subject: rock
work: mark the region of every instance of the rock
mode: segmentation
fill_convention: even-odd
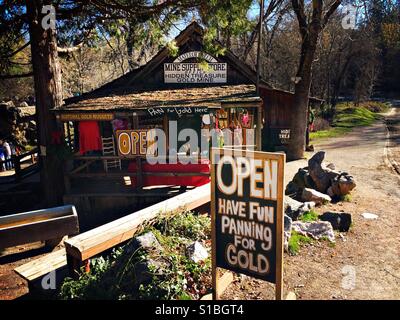
[[[186,249],[187,257],[191,260],[196,263],[203,261],[208,258],[209,255],[207,250],[200,242],[196,241],[188,246]]]
[[[133,240],[127,247],[127,251],[128,253],[132,253],[138,250],[138,249],[142,249],[146,251],[147,252],[160,252],[162,251],[162,247],[155,236],[152,232],[147,232],[149,233],[144,234],[133,239]]]
[[[335,164],[331,163],[330,163],[326,165],[326,167],[332,170],[336,170],[336,168]]]
[[[308,170],[300,168],[293,178],[292,181],[295,185],[302,189],[305,188],[305,178],[308,174]]]
[[[307,202],[314,202],[318,205],[319,204],[323,204],[327,202],[331,202],[332,200],[330,196],[317,191],[313,189],[305,188],[302,193],[301,197],[302,201]]]
[[[291,183],[290,181],[286,187],[285,191],[285,195],[289,195],[294,196],[298,193],[299,189],[299,188],[292,180]]]
[[[315,202],[309,202],[303,203],[293,199],[289,196],[285,196],[284,206],[285,212],[285,214],[289,216],[291,219],[296,220],[307,212],[315,208]]]
[[[333,228],[330,222],[323,221],[315,222],[310,222],[306,223],[306,222],[295,221],[292,225],[292,230],[304,236],[308,236],[313,238],[319,240],[326,237],[330,242],[335,242],[335,236]]]
[[[338,230],[341,232],[348,232],[351,226],[352,222],[352,214],[348,213],[327,212],[320,216],[320,220],[325,221],[327,221],[331,223],[334,230]]]
[[[332,179],[332,184],[328,191],[328,195],[330,193],[334,195],[339,197],[344,196],[348,194],[356,187],[356,183],[353,177],[349,175],[346,173],[341,173],[340,175]]]
[[[286,299],[287,300],[296,300],[296,294],[294,292],[290,291],[287,296]]]
[[[287,195],[294,195],[300,192],[305,188],[312,188],[314,189],[316,187],[314,182],[308,172],[308,168],[300,168],[290,183],[287,185],[285,193]]]
[[[371,213],[363,213],[362,216],[364,219],[369,220],[376,220],[380,217],[378,215]]]
[[[323,193],[326,193],[331,184],[331,180],[340,175],[340,173],[327,167],[323,162],[325,155],[325,151],[320,151],[311,158],[308,163],[309,173],[316,186],[316,190]]]
[[[292,220],[289,216],[285,215],[284,218],[284,249],[287,253],[289,251],[288,244],[289,246],[289,242],[291,235],[292,225],[293,221]]]

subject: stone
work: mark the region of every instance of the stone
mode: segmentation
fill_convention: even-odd
[[[287,300],[296,300],[296,294],[294,292],[290,291],[287,296],[286,299]]]
[[[284,204],[285,214],[288,215],[291,219],[296,220],[307,212],[315,208],[315,202],[309,202],[303,203],[291,198],[292,197],[286,196],[285,197]]]
[[[285,193],[286,195],[290,195],[294,196],[300,192],[301,194],[302,189],[307,188],[315,188],[316,186],[309,173],[308,172],[308,168],[300,168],[293,178],[291,182],[287,185]]]
[[[299,191],[299,187],[292,181],[291,182],[290,181],[286,187],[285,191],[285,195],[295,196],[298,192]]]
[[[324,214],[320,216],[320,220],[323,221],[327,221],[331,223],[334,230],[337,230],[341,232],[348,232],[351,226],[352,222],[352,215],[349,213],[345,213],[339,212],[341,213],[333,212],[325,212]]]
[[[378,215],[371,213],[363,213],[362,216],[364,219],[369,220],[376,220],[380,217]]]
[[[316,205],[323,204],[327,202],[331,202],[332,200],[332,198],[328,195],[317,191],[313,189],[305,188],[302,193],[301,197],[302,201],[307,202],[315,202]]]
[[[336,167],[334,163],[330,163],[326,165],[326,167],[332,170],[336,170]]]
[[[197,241],[187,246],[186,250],[187,256],[190,260],[191,260],[196,263],[203,261],[208,258],[209,255],[207,249],[199,242]]]
[[[144,234],[133,239],[131,243],[127,246],[127,251],[128,253],[132,253],[138,250],[138,249],[142,249],[146,251],[147,252],[156,252],[160,253],[162,251],[162,247],[155,236],[152,232],[148,232]]]
[[[356,187],[356,183],[353,177],[349,175],[346,173],[341,173],[340,175],[332,179],[332,184],[330,188],[331,189],[328,194],[331,193],[335,196],[339,197],[344,196],[348,194]]]
[[[291,181],[295,184],[300,188],[305,188],[305,178],[308,174],[308,170],[300,168]]]
[[[298,233],[304,236],[311,237],[317,240],[319,240],[323,238],[327,238],[330,242],[335,242],[335,234],[332,226],[330,222],[325,221],[313,222],[307,222],[295,221],[292,225],[292,231],[296,231]]]
[[[313,156],[308,162],[309,173],[316,186],[316,190],[323,193],[326,193],[331,184],[332,179],[340,175],[340,172],[331,169],[326,166],[323,161],[325,157],[325,151],[320,151]]]
[[[291,237],[292,225],[293,221],[292,220],[289,216],[285,215],[284,218],[284,250],[287,252],[289,252],[289,241]]]

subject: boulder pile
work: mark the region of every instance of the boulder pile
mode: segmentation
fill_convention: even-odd
[[[335,243],[335,235],[334,230],[341,232],[348,232],[352,223],[352,217],[350,213],[338,212],[327,212],[318,216],[317,221],[308,221],[302,217],[311,211],[317,206],[331,202],[333,200],[339,200],[350,193],[356,186],[354,178],[348,173],[337,170],[335,165],[331,163],[327,165],[324,161],[325,157],[325,151],[320,151],[313,156],[308,162],[308,167],[300,168],[290,183],[286,187],[285,205],[284,206],[285,213],[284,240],[285,250],[288,251],[289,241],[293,232],[318,240],[325,239]]]
[[[348,173],[337,170],[335,165],[331,163],[327,165],[324,161],[326,152],[320,151],[313,156],[308,162],[308,167],[299,169],[293,179],[288,185],[286,189],[286,194],[298,200],[305,202],[315,202],[317,205],[332,201],[332,199],[340,199],[348,194],[356,187],[356,183],[353,177]]]

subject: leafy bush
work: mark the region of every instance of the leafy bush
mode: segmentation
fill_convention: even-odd
[[[160,299],[197,299],[206,292],[207,288],[211,287],[211,262],[210,258],[200,263],[195,263],[185,256],[186,245],[194,241],[203,241],[206,245],[210,245],[210,235],[211,227],[209,217],[187,212],[178,214],[176,217],[169,219],[165,217],[158,219],[153,226],[146,227],[141,233],[153,232],[162,247],[162,252],[152,251],[147,252],[141,249],[131,252],[129,244],[114,250],[109,256],[92,259],[90,273],[81,273],[78,280],[66,279],[62,286],[60,295],[61,299]],[[146,273],[148,281],[143,283],[137,283],[138,267],[149,261],[163,262],[155,264],[148,264],[148,269]]]

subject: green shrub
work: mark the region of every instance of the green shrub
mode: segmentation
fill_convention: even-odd
[[[196,241],[209,241],[211,226],[209,216],[200,216],[190,212],[183,212],[170,219],[164,217],[158,219],[153,226],[147,226],[141,233],[152,231],[162,246],[162,253],[156,252],[146,252],[140,249],[134,252],[126,251],[127,245],[114,250],[110,256],[93,259],[90,272],[80,274],[79,280],[66,279],[62,286],[60,295],[61,299],[151,299],[163,300],[176,299],[186,300],[199,298],[200,295],[205,294],[207,288],[211,286],[211,259],[209,258],[200,263],[195,263],[185,256],[186,244]],[[139,286],[135,281],[136,269],[140,264],[150,259],[156,261],[164,261],[157,267],[150,265],[148,273],[150,281]]]
[[[292,255],[296,255],[299,253],[300,249],[301,246],[307,244],[312,244],[313,240],[296,232],[297,231],[292,231],[291,237],[288,244],[289,253]]]
[[[317,213],[313,210],[311,210],[307,212],[300,217],[300,220],[304,222],[309,222],[318,221],[319,217],[318,213]]]

